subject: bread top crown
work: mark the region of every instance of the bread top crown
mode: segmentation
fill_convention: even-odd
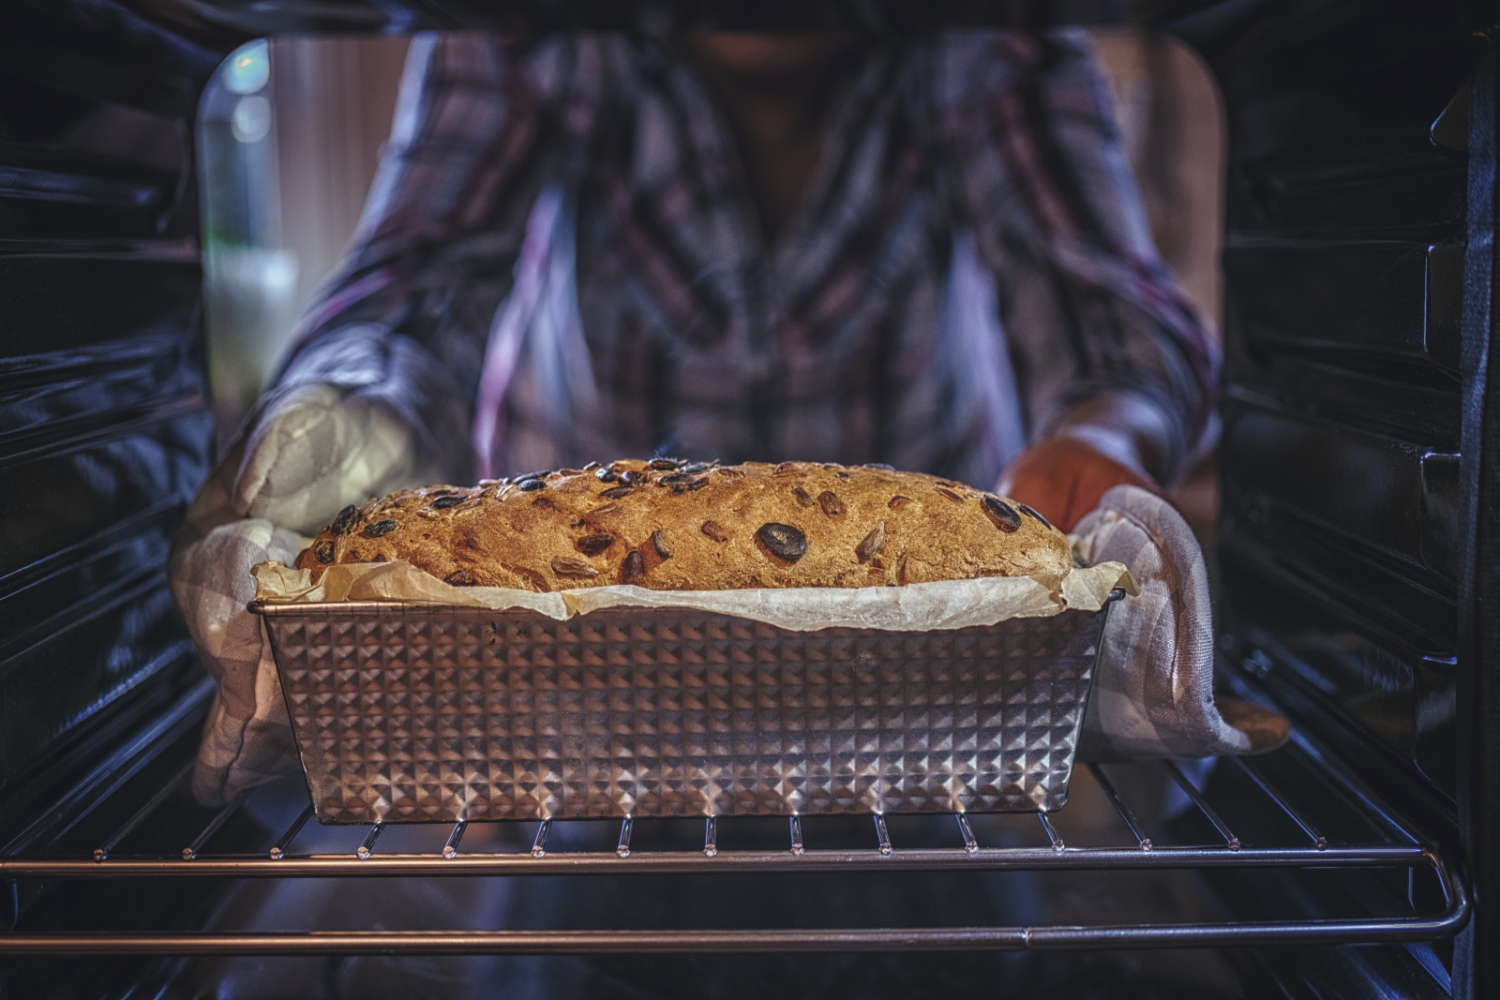
[[[317,578],[329,564],[404,560],[455,586],[499,586],[542,592],[624,583],[660,590],[712,590],[772,587],[866,587],[995,576],[1030,576],[1051,584],[1073,565],[1066,537],[1027,506],[949,480],[884,467],[803,462],[722,464],[657,459],[620,461],[482,482],[474,488],[436,486],[404,491],[344,509],[296,559]]]

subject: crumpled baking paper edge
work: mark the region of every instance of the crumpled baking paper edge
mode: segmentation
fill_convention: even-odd
[[[943,630],[992,625],[1011,618],[1053,616],[1068,608],[1097,612],[1117,586],[1132,595],[1140,592],[1125,566],[1117,561],[1072,570],[1053,585],[1031,577],[996,577],[912,584],[898,587],[829,588],[774,588],[707,591],[658,591],[625,584],[542,593],[505,588],[451,586],[405,562],[330,565],[315,586],[310,571],[267,560],[251,568],[257,583],[256,601],[277,604],[377,601],[505,609],[526,608],[560,621],[606,607],[679,607],[742,617],[796,632],[844,626],[894,631]]]

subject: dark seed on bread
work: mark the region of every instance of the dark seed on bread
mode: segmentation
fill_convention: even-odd
[[[807,552],[807,540],[805,534],[796,527],[775,522],[767,522],[756,531],[756,538],[776,557],[792,563],[798,560]]]
[[[596,556],[603,553],[613,545],[614,539],[611,535],[596,534],[586,536],[577,540],[575,546],[579,551],[588,556]]]
[[[342,509],[335,518],[330,527],[331,532],[336,535],[344,535],[359,516],[359,511],[357,507],[351,504]]]
[[[1008,534],[1018,531],[1022,524],[1021,518],[1018,512],[999,498],[989,495],[985,495],[981,502],[983,508],[997,526],[1004,532]]]
[[[625,584],[639,584],[644,580],[646,572],[644,560],[639,551],[631,550],[622,563],[620,583]]]
[[[558,557],[551,560],[551,567],[554,573],[561,577],[590,579],[600,574],[594,567],[582,560],[571,557]]]

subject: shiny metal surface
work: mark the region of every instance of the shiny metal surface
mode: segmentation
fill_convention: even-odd
[[[1224,839],[1226,848],[1231,851],[1239,851],[1242,846],[1240,839],[1235,835],[1219,816],[1217,812],[1206,802],[1199,791],[1186,777],[1176,762],[1168,761],[1166,765],[1173,780],[1184,792]]]
[[[8,859],[0,862],[0,876],[19,878],[299,877],[563,875],[730,872],[796,872],[936,870],[1004,871],[1250,868],[1298,868],[1433,867],[1436,859],[1421,846],[1391,845],[1326,849],[1297,848],[1157,847],[1145,852],[1136,846],[1100,848],[1056,847],[904,849],[894,843],[889,854],[871,850],[810,849],[790,839],[786,851],[732,851],[717,849],[713,857],[699,851],[633,851],[624,857],[615,851],[585,852],[528,851],[488,854],[393,854],[285,855],[279,861],[263,856],[205,856],[189,862],[179,857],[86,859]]]
[[[1007,621],[992,627],[918,633],[844,629],[797,633],[734,617],[674,609],[599,611],[561,623],[531,612],[351,603],[330,605],[252,606],[265,617],[313,802],[324,823],[444,822],[510,819],[1050,810],[1062,807],[1106,611]]]
[[[885,951],[891,948],[912,951],[1005,951],[1113,948],[1342,944],[1375,941],[1419,941],[1440,938],[1461,926],[1468,913],[1468,899],[1460,896],[1441,917],[1430,920],[1365,920],[1262,923],[1046,927],[967,927],[919,929],[839,929],[648,931],[610,930],[572,931],[367,931],[233,934],[101,935],[85,941],[70,935],[34,935],[23,941],[0,938],[0,954],[227,954],[250,955],[332,954],[518,954]]]
[[[1143,833],[1143,825],[1116,789],[1102,767],[1091,762],[1088,766],[1097,783],[1118,813],[1131,834],[1137,841],[1141,850],[1146,851],[1152,850],[1154,845],[1150,837]],[[965,823],[964,830],[966,844],[973,844],[973,839],[962,816],[960,822]]]
[[[704,850],[641,849],[632,844],[633,818],[622,822],[615,850],[546,852],[544,845],[554,821],[540,823],[531,848],[504,852],[458,850],[464,823],[452,829],[440,851],[383,855],[372,851],[383,824],[374,825],[353,853],[334,855],[288,854],[309,813],[305,810],[278,840],[272,854],[135,857],[0,859],[0,877],[19,879],[157,879],[167,877],[336,877],[717,874],[1055,871],[1276,870],[1291,878],[1318,878],[1333,870],[1379,878],[1381,872],[1404,868],[1435,884],[1437,912],[1376,913],[1368,916],[1313,919],[1298,910],[1250,922],[1149,923],[1105,926],[907,927],[847,928],[539,931],[517,930],[403,930],[230,934],[20,933],[0,936],[0,954],[90,954],[509,953],[875,950],[1002,950],[1421,941],[1441,938],[1463,926],[1471,907],[1463,888],[1435,850],[1422,844],[1354,785],[1336,787],[1371,834],[1372,843],[1281,846],[1242,843],[1184,773],[1167,765],[1193,793],[1194,808],[1227,841],[1207,846],[1151,843],[1143,836],[1132,808],[1112,784],[1108,797],[1135,842],[1109,847],[1067,847],[1044,812],[1037,815],[1048,843],[1038,846],[982,847],[964,815],[959,813],[952,847],[904,847],[877,815],[874,834],[866,847],[829,849],[806,842],[800,816],[791,816],[782,850],[718,850],[717,825],[736,818],[709,819]],[[1245,765],[1265,797],[1253,806],[1273,808],[1288,798],[1254,763]],[[215,814],[203,831],[185,833],[200,847],[224,818]],[[137,814],[147,821],[164,797],[159,790]],[[1109,782],[1103,766],[1090,769]]]
[[[1224,23],[1188,28],[1224,88],[1229,131],[1224,254],[1224,430],[1218,453],[1223,504],[1218,533],[1221,618],[1230,657],[1261,673],[1295,724],[1315,729],[1392,795],[1409,782],[1416,794],[1400,794],[1409,816],[1454,810],[1461,757],[1457,751],[1459,567],[1472,545],[1466,534],[1459,470],[1467,462],[1461,373],[1476,284],[1473,253],[1490,240],[1469,235],[1482,161],[1434,143],[1431,128],[1472,76],[1474,18],[1493,24],[1493,5],[1399,0],[1379,7],[1280,8],[1254,41]]]
[[[705,819],[704,845],[703,850],[704,855],[711,858],[716,856],[718,852],[717,843],[717,818],[711,816]]]
[[[172,534],[208,469],[212,426],[203,387],[198,206],[194,177],[193,121],[198,88],[221,58],[151,26],[122,6],[61,3],[0,5],[0,45],[6,66],[0,93],[0,842],[38,834],[54,819],[40,810],[63,787],[83,780],[104,787],[116,778],[93,774],[100,761],[154,726],[202,674],[162,574]]]
[[[460,820],[454,826],[442,850],[443,857],[450,860],[457,857],[458,849],[467,827],[467,820]]]
[[[151,814],[157,810],[176,789],[177,785],[187,778],[192,769],[192,763],[183,766],[172,781],[164,785],[99,847],[93,853],[94,861],[99,862],[106,860],[113,848],[142,824]]]

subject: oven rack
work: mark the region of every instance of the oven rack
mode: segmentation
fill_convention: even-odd
[[[1119,845],[1079,847],[1066,844],[1049,814],[1035,813],[1037,846],[984,846],[966,816],[956,813],[948,826],[952,846],[904,846],[891,836],[886,817],[872,816],[867,848],[821,848],[806,840],[802,817],[787,817],[785,848],[778,850],[720,850],[721,835],[735,817],[706,818],[701,849],[645,850],[632,843],[635,820],[621,821],[614,850],[556,851],[546,845],[556,823],[531,821],[536,833],[508,851],[464,851],[465,821],[450,827],[441,848],[423,853],[381,853],[382,823],[365,829],[361,844],[350,853],[297,853],[297,839],[312,816],[311,804],[257,853],[213,853],[213,840],[247,804],[242,797],[180,836],[177,854],[131,855],[120,849],[175,796],[184,796],[191,765],[178,768],[87,854],[56,856],[22,850],[0,857],[0,875],[14,886],[30,881],[105,880],[434,877],[475,876],[810,873],[1187,870],[1207,874],[1229,870],[1278,870],[1293,877],[1332,870],[1369,874],[1403,870],[1412,881],[1429,874],[1437,889],[1434,911],[1330,918],[1292,911],[1275,920],[1171,922],[1100,925],[648,930],[428,930],[118,933],[85,931],[0,933],[0,954],[497,954],[922,950],[1017,950],[1413,942],[1441,940],[1461,929],[1470,914],[1467,893],[1441,855],[1300,737],[1278,754],[1318,777],[1315,795],[1338,798],[1366,827],[1369,837],[1334,843],[1273,779],[1265,759],[1223,758],[1218,766],[1238,773],[1296,836],[1294,843],[1267,843],[1236,833],[1179,764],[1161,761],[1167,779],[1184,794],[1212,842],[1181,844],[1155,841],[1109,775],[1112,765],[1085,764],[1129,835]]]

